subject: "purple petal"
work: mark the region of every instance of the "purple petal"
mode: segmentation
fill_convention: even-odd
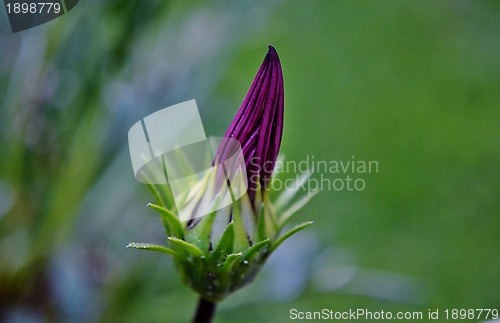
[[[255,180],[255,176],[259,176],[261,190],[265,190],[274,168],[281,143],[283,129],[284,111],[284,88],[282,70],[278,55],[273,46],[269,45],[269,49],[241,106],[224,136],[237,139],[242,146],[246,164],[249,186],[249,195],[252,201],[259,187]],[[217,155],[222,156],[221,160],[230,153],[222,145]]]

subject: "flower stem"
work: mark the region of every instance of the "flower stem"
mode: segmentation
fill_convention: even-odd
[[[216,304],[215,303],[205,299],[202,297],[200,297],[199,300],[195,316],[193,320],[193,323],[211,323],[214,316],[216,308]]]

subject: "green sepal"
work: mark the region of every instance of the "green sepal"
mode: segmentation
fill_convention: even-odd
[[[170,211],[163,207],[151,203],[147,205],[162,214],[162,219],[164,220],[164,224],[167,231],[167,235],[175,237],[181,239],[184,237],[184,230],[182,225],[178,218]]]
[[[257,227],[257,232],[256,237],[253,241],[261,241],[266,239],[270,237],[274,237],[279,230],[278,224],[274,220],[270,210],[268,204],[267,207],[265,202],[262,206],[258,220]]]
[[[257,217],[255,213],[251,202],[249,198],[248,193],[246,193],[237,201],[240,206],[241,214],[245,230],[247,233],[247,235],[253,243],[255,236],[257,220]]]
[[[270,240],[269,238],[255,244],[249,249],[245,252],[243,254],[241,257],[242,261],[249,261],[253,260],[253,259],[258,252],[262,250],[270,244]]]
[[[235,235],[233,222],[231,222],[226,228],[223,234],[215,251],[211,255],[211,259],[210,257],[211,262],[222,263],[228,255],[233,252],[234,240]]]
[[[166,205],[158,190],[157,191],[156,185],[154,185],[152,180],[144,173],[146,172],[141,172],[141,175],[142,177],[146,182],[149,189],[152,193],[157,204],[158,204],[163,207],[167,206]]]
[[[268,237],[272,236],[278,232],[280,228],[279,226],[277,217],[275,211],[274,213],[274,208],[271,202],[270,201],[269,194],[267,191],[263,193],[264,201],[263,205],[265,213],[267,225],[267,231]]]
[[[253,207],[255,210],[259,210],[262,204],[262,192],[259,188],[255,191]],[[259,183],[259,187],[260,185],[260,176],[258,173],[255,179],[254,178],[255,183]]]
[[[281,213],[281,212],[285,206],[289,204],[291,200],[295,197],[299,190],[298,188],[306,181],[310,178],[313,173],[312,171],[308,171],[300,175],[296,180],[291,181],[293,182],[291,186],[293,187],[297,187],[297,189],[286,189],[277,197],[275,202],[273,203],[274,205],[275,210],[277,213]]]
[[[255,241],[260,241],[265,240],[268,236],[266,230],[266,220],[264,208],[263,206],[260,210],[260,213],[258,218],[256,234],[254,240]]]
[[[216,216],[216,211],[202,217],[202,219],[191,229],[187,231],[185,238],[186,240],[196,246],[200,249],[206,254],[210,253],[209,252],[210,244],[210,235],[211,237],[212,226]]]
[[[173,250],[169,248],[162,246],[146,243],[138,243],[132,242],[127,245],[126,248],[132,248],[146,250],[152,251],[165,253],[170,255],[174,257],[178,257],[179,255]]]
[[[302,197],[289,207],[287,209],[283,211],[281,216],[279,220],[281,228],[282,227],[292,218],[292,216],[296,213],[308,203],[310,199],[316,195],[319,191],[320,190],[315,190],[315,191]]]
[[[155,185],[155,186],[161,197],[164,202],[165,200],[165,205],[164,207],[169,210],[174,214],[178,213],[172,190],[171,189],[170,185],[166,184],[157,184],[159,185]]]
[[[224,272],[228,272],[236,261],[244,254],[241,252],[237,252],[239,253],[233,253],[228,255],[225,260],[223,267]]]
[[[197,173],[194,170],[191,162],[186,155],[183,150],[179,147],[176,148],[174,157],[176,160],[175,166],[173,165],[167,165],[167,161],[170,159],[164,158],[164,160],[166,168],[170,171],[174,171],[175,174],[171,174],[177,178],[186,176],[186,174],[193,174]]]
[[[186,241],[173,237],[168,237],[168,240],[178,249],[185,252],[194,257],[204,257],[205,255],[203,251],[196,246]]]
[[[241,215],[240,203],[238,199],[233,203],[232,212],[232,222],[234,225],[235,236],[234,245],[234,250],[239,251],[247,250],[250,246],[243,222],[242,213]]]
[[[166,205],[161,195],[154,184],[147,184],[148,187],[152,193],[157,204],[162,207],[166,207]]]
[[[302,230],[315,222],[311,221],[310,222],[306,222],[298,225],[291,229],[287,232],[281,236],[273,243],[272,244],[270,248],[269,253],[270,254],[280,245],[287,239],[296,233]]]

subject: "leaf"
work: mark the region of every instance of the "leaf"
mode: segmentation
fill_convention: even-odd
[[[296,226],[283,235],[278,238],[271,246],[270,251],[269,249],[269,254],[273,252],[280,245],[287,239],[296,233],[302,230],[307,227],[313,223],[311,220],[310,222],[306,222]]]
[[[168,240],[174,245],[180,249],[185,251],[189,253],[191,255],[195,257],[202,257],[205,255],[202,250],[199,249],[199,248],[192,244],[183,240],[173,237],[168,237]]]
[[[239,199],[233,203],[232,214],[232,223],[234,224],[235,238],[234,244],[234,249],[238,251],[242,251],[248,249],[250,245],[244,225],[241,212]]]
[[[127,248],[131,248],[147,250],[165,253],[175,257],[179,256],[175,251],[166,247],[147,243],[138,243],[132,242],[134,243],[130,243],[125,247]]]
[[[167,223],[166,227],[167,231],[167,235],[175,237],[182,239],[184,235],[184,230],[181,223],[177,217],[171,212],[165,208],[164,208],[151,203],[147,205],[149,206],[155,210],[160,212],[162,214],[162,218],[164,221],[164,223]]]
[[[315,196],[319,191],[320,190],[316,190],[311,193],[306,195],[302,197],[283,212],[280,218],[280,226],[282,227],[290,220],[293,215],[307,204],[311,198]]]
[[[310,178],[313,173],[312,171],[307,171],[296,178],[292,183],[292,189],[286,189],[278,196],[276,200],[273,204],[275,209],[277,213],[280,213],[283,209],[295,196],[298,192],[301,185]]]
[[[227,255],[231,254],[233,252],[234,240],[234,226],[232,221],[226,228],[223,234],[217,247],[211,256],[211,260],[215,262],[223,262]]]

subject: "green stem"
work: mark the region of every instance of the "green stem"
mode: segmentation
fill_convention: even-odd
[[[216,308],[216,304],[215,303],[205,299],[202,297],[200,297],[199,300],[195,316],[193,320],[193,323],[211,323],[214,316]]]

